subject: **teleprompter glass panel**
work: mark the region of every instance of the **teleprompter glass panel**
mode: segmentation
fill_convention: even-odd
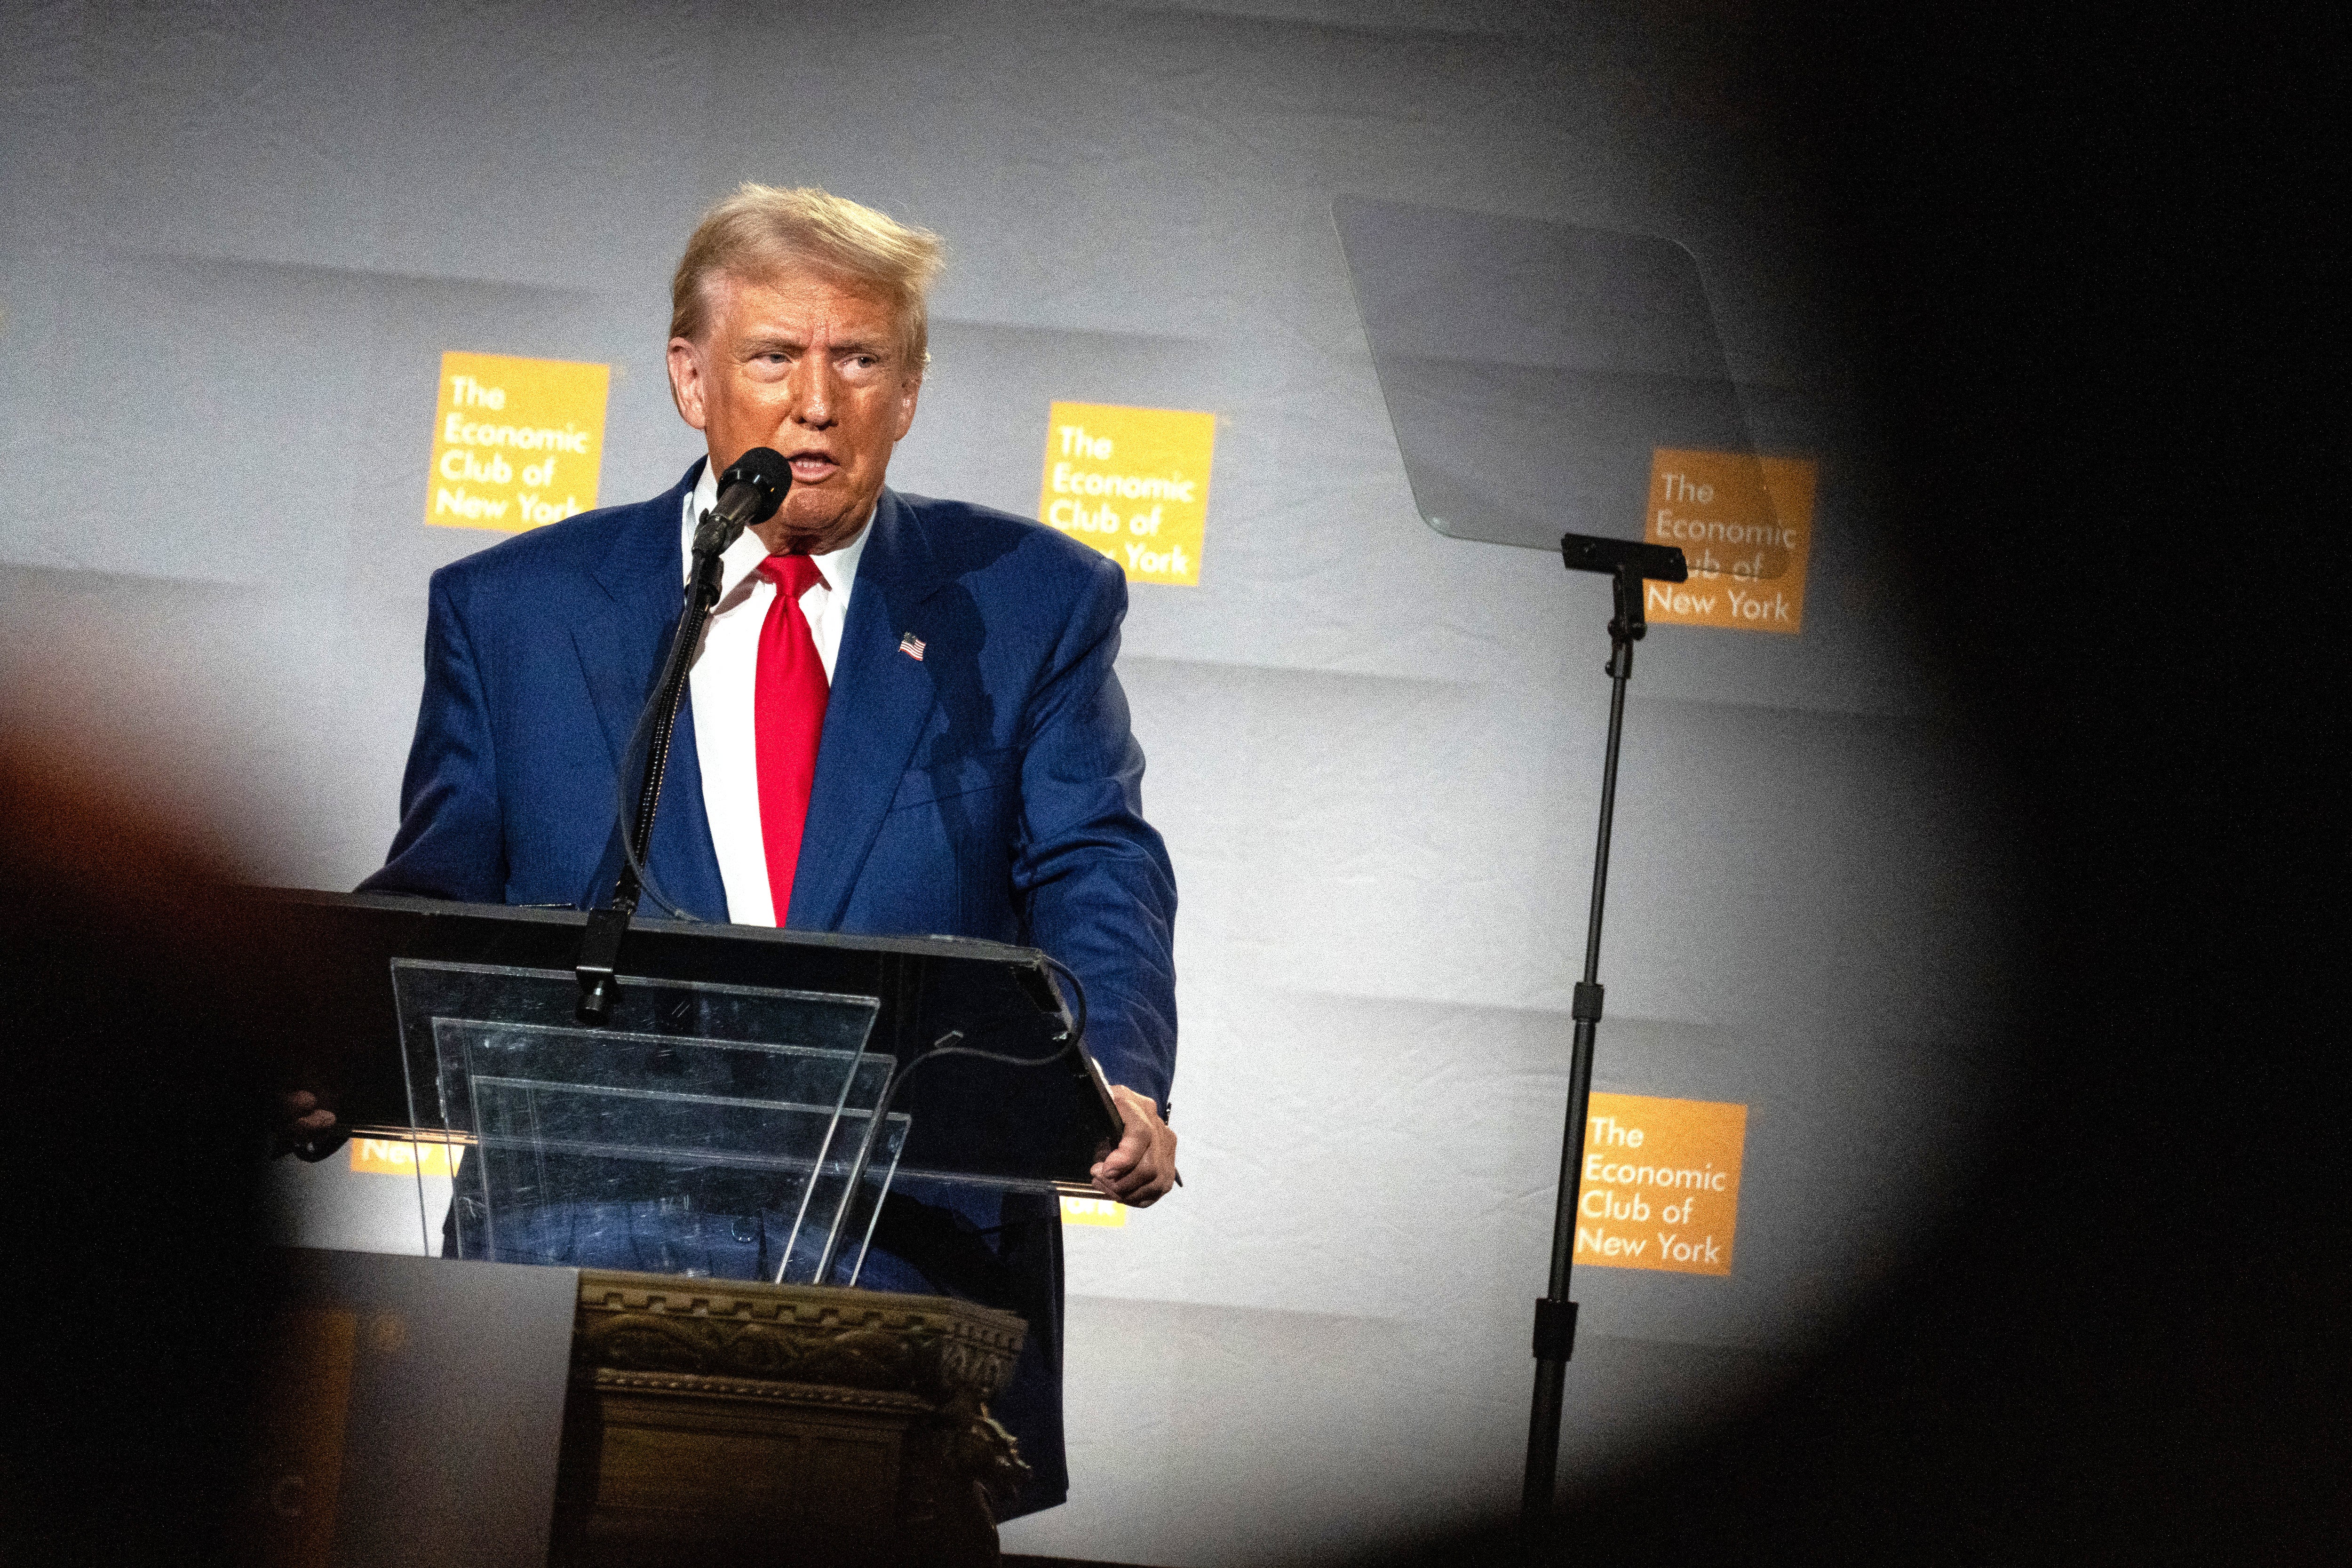
[[[1730,379],[1695,259],[1682,247],[1662,237],[1345,196],[1333,210],[1367,341],[1418,510],[1433,529],[1454,537],[1556,551],[1565,531],[1680,546],[1695,573],[1773,578],[1790,569],[1789,542],[1777,526],[1737,388]]]
[[[604,1026],[576,1021],[577,985],[570,973],[397,960],[394,964],[414,1124],[465,1146],[445,1231],[445,1251],[497,1261],[621,1268],[698,1276],[806,1281],[854,1274],[880,1195],[907,1131],[903,1115],[868,1135],[895,1069],[891,1058],[862,1050],[878,1004],[873,998],[677,982],[631,982]]]

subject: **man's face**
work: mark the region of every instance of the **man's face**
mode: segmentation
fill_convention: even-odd
[[[712,468],[721,471],[752,447],[770,446],[791,463],[793,483],[778,515],[754,531],[772,552],[827,552],[854,537],[878,496],[895,444],[910,429],[920,383],[920,366],[908,363],[887,300],[856,283],[811,273],[787,272],[754,282],[720,275],[708,282],[709,310],[702,340],[672,339],[667,362],[678,406],[689,425],[705,432]]]

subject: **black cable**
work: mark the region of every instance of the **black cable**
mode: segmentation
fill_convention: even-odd
[[[641,893],[650,898],[671,918],[684,922],[701,923],[700,917],[684,910],[668,899],[653,879],[645,859],[641,858],[634,842],[632,813],[623,777],[616,777],[614,831],[619,837],[627,866],[635,873]],[[645,774],[650,764],[651,730],[659,703],[652,703],[643,710],[625,756],[624,775],[633,771],[639,774],[638,795],[644,795]]]
[[[1055,1065],[1079,1052],[1088,1015],[1084,985],[1074,971],[1042,950],[1039,954],[1051,968],[1066,978],[1076,1000],[1075,1016],[1062,1034],[1060,1048],[1046,1057],[1031,1058],[952,1044],[963,1037],[961,1030],[950,1031],[898,1072],[875,1115],[877,1127],[889,1115],[899,1090],[914,1071],[931,1061],[947,1057],[966,1057],[1023,1068],[1042,1068]]]
[[[966,1057],[1022,1068],[1042,1068],[1055,1065],[1079,1052],[1089,1016],[1084,984],[1069,966],[1039,949],[1038,954],[1052,970],[1066,979],[1076,1005],[1067,1027],[1062,1032],[1059,1048],[1048,1056],[1031,1058],[952,1044],[963,1037],[961,1030],[950,1031],[896,1074],[879,1106],[873,1113],[873,1126],[878,1132],[892,1111],[901,1088],[913,1072],[929,1062],[948,1057]]]
[[[1066,1036],[1064,1055],[1074,1054],[1083,1041],[1088,1019],[1088,1006],[1084,985],[1075,971],[1042,950],[1038,950],[1039,955],[1053,969],[1066,980],[1076,1001],[1075,1016]]]
[[[1040,950],[1039,957],[1066,979],[1077,1003],[1072,1025],[1063,1032],[1061,1048],[1048,1057],[1037,1058],[1021,1057],[978,1048],[938,1043],[909,1063],[900,1075],[901,1079],[923,1063],[942,1056],[965,1056],[1025,1068],[1040,1068],[1053,1065],[1076,1053],[1084,1036],[1087,1016],[1087,1008],[1083,984],[1069,967]],[[952,1031],[940,1041],[961,1038],[961,1031]]]

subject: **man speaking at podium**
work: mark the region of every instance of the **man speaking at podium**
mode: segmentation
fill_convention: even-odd
[[[391,856],[362,889],[584,909],[610,898],[620,860],[614,781],[678,610],[688,542],[723,470],[754,447],[787,458],[793,480],[776,515],[740,536],[723,556],[720,595],[689,678],[647,862],[652,885],[694,917],[860,934],[944,933],[1041,947],[1079,975],[1088,1002],[1087,1045],[1113,1085],[1126,1136],[1094,1171],[1100,1190],[1133,1205],[1154,1203],[1173,1183],[1175,1138],[1163,1121],[1173,1062],[1172,875],[1160,836],[1140,816],[1141,757],[1113,665],[1127,593],[1117,566],[1056,531],[986,508],[897,494],[884,486],[890,456],[913,422],[928,356],[926,290],[942,264],[937,237],[821,191],[745,185],[703,217],[675,274],[667,365],[676,405],[709,450],[666,495],[545,526],[440,570],[432,577],[423,700]],[[1054,1504],[1067,1494],[1060,1422],[1060,1239],[1053,1199],[961,1190],[891,1200],[860,1284],[963,1296],[1019,1312],[1032,1323],[1028,1345],[996,1408],[1035,1474],[1006,1517]],[[662,1241],[652,1216],[577,1265],[644,1268]]]

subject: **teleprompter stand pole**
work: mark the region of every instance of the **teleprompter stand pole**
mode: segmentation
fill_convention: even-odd
[[[1644,579],[1685,582],[1687,567],[1680,549],[1569,533],[1562,540],[1563,561],[1570,570],[1605,572],[1612,577],[1615,612],[1608,626],[1612,653],[1604,668],[1612,683],[1583,972],[1572,996],[1573,1040],[1570,1087],[1547,1295],[1536,1303],[1532,1350],[1537,1361],[1522,1501],[1522,1519],[1533,1521],[1550,1510],[1555,1497],[1565,1374],[1573,1349],[1577,1306],[1569,1297],[1574,1232],[1598,1024],[1602,1016],[1603,988],[1598,977],[1605,895],[1624,707],[1635,642],[1646,634],[1643,600]]]

